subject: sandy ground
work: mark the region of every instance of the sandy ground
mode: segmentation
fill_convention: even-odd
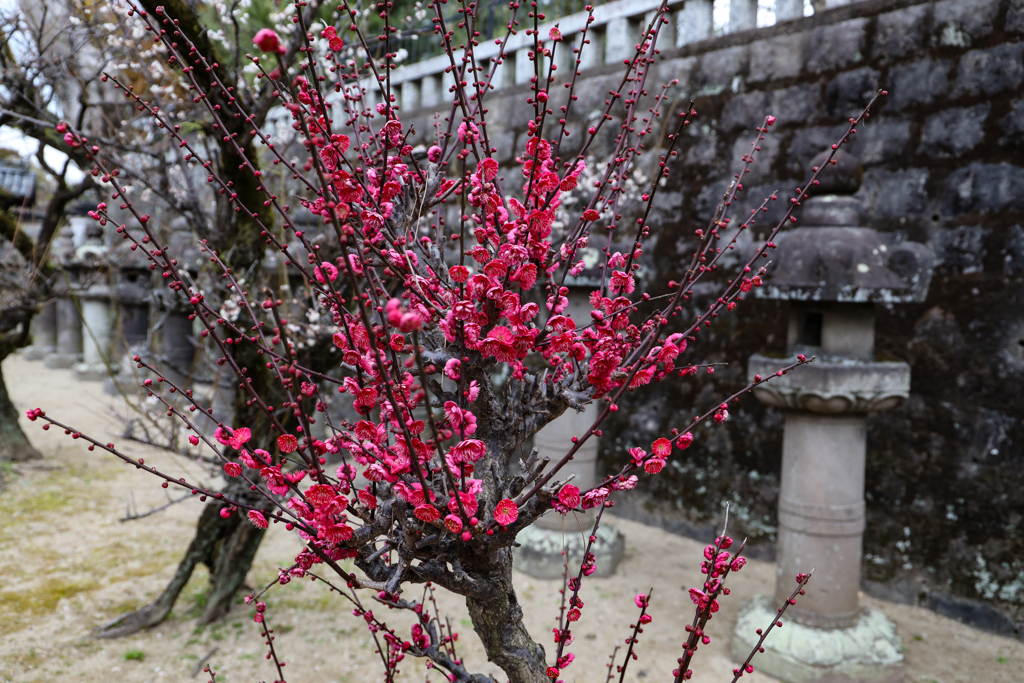
[[[206,584],[205,569],[196,573],[167,622],[143,634],[112,641],[90,639],[91,628],[153,600],[171,576],[191,536],[202,504],[193,498],[141,521],[118,523],[131,499],[140,512],[168,501],[157,482],[106,455],[88,452],[83,443],[25,421],[25,428],[46,459],[7,472],[9,483],[0,503],[0,681],[91,683],[206,680],[196,667],[208,659],[223,682],[270,681],[275,677],[250,609],[239,603],[221,624],[196,627]],[[627,681],[668,679],[692,611],[685,589],[699,583],[700,543],[625,520],[614,520],[627,537],[627,556],[613,577],[587,580],[581,595],[586,607],[572,648],[577,660],[566,672],[566,683],[603,681],[610,652],[627,637],[636,612],[632,596],[654,587],[653,620],[639,640],[639,660],[630,664]],[[381,679],[372,643],[361,621],[353,618],[347,603],[306,582],[294,582],[268,594],[268,616],[291,683],[368,682]],[[1010,681],[1024,679],[1024,644],[972,629],[924,609],[864,599],[862,604],[881,610],[897,623],[906,655],[906,682]],[[39,406],[55,417],[105,439],[116,440],[119,423],[112,417],[120,402],[103,393],[101,384],[75,381],[70,374],[15,357],[4,362],[4,375],[19,410]],[[733,664],[729,656],[729,634],[741,602],[756,593],[771,592],[775,566],[753,560],[733,579],[731,595],[711,624],[712,643],[699,651],[694,663],[696,682],[729,681]],[[532,634],[552,652],[551,631],[558,614],[558,583],[516,575],[517,588]],[[293,557],[298,545],[284,530],[273,526],[261,548],[249,578],[250,585],[263,585]],[[461,636],[457,648],[471,670],[491,672],[459,598],[438,592],[439,604]],[[202,477],[195,464],[143,446],[123,443],[124,449],[181,476]],[[426,673],[421,661],[407,660],[399,679],[420,681]],[[408,617],[396,613],[390,623],[408,634]],[[750,682],[776,680],[755,671]],[[426,679],[441,681],[436,671]]]

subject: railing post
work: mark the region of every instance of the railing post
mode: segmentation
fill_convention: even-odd
[[[785,21],[804,17],[804,4],[803,0],[775,0],[775,16],[777,22]]]
[[[633,35],[631,23],[628,17],[617,17],[606,23],[605,46],[605,63],[619,63],[633,56],[638,36]]]
[[[730,0],[729,11],[729,18],[726,29],[727,34],[756,28],[757,10],[758,5],[757,0]]]
[[[676,28],[676,23],[674,14],[670,12],[666,12],[663,16],[668,20],[667,24],[662,25],[658,33],[657,49],[662,50],[673,47],[677,45]],[[652,20],[657,16],[662,14],[657,11],[652,11],[644,14],[643,23],[640,30],[646,30],[647,26],[651,25]],[[658,29],[657,23],[652,29]]]
[[[677,17],[677,45],[682,46],[712,37],[713,29],[713,0],[687,0],[682,10]]]
[[[529,55],[531,48],[525,46],[516,50],[514,59],[515,69],[515,85],[529,83],[531,79],[534,75],[535,63],[529,59]]]
[[[420,106],[425,107],[434,107],[440,102],[439,79],[437,75],[429,75],[423,77],[420,86]]]
[[[582,71],[598,66],[604,63],[604,50],[606,35],[605,27],[591,24],[587,32],[587,39],[589,43],[585,45],[580,45],[582,52],[579,57],[581,62],[578,68]]]
[[[405,111],[411,111],[421,106],[421,95],[420,84],[412,79],[401,84],[401,108]]]

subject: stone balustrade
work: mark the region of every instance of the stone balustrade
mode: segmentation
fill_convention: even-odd
[[[664,50],[715,38],[718,33],[735,33],[805,17],[805,0],[730,0],[716,10],[714,0],[668,0],[669,23],[662,28],[658,43]],[[587,35],[590,42],[581,52],[579,69],[583,71],[603,65],[619,63],[633,56],[637,39],[662,4],[662,0],[615,0],[595,7]],[[446,91],[452,84],[451,59],[446,53],[400,66],[391,74],[391,91],[401,108],[407,111],[435,107],[446,100]],[[489,69],[497,59],[501,61],[490,84],[495,90],[528,83],[536,71],[530,55],[534,47],[534,37],[522,19],[517,34],[509,37],[503,48],[493,40],[482,42],[473,50],[477,65]],[[587,23],[588,12],[582,11],[566,16],[550,18],[539,27],[539,35],[546,41],[550,29],[557,25],[564,39],[555,51],[556,69],[554,77],[556,83],[564,82],[572,72],[574,57],[572,49],[580,47],[581,31]],[[821,10],[848,4],[857,0],[826,0],[814,4]],[[372,106],[380,95],[378,88],[369,88],[369,80],[362,82]],[[456,52],[454,62],[461,65],[462,50]]]

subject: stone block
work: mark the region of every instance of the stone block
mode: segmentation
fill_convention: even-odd
[[[742,45],[712,51],[705,54],[701,57],[695,85],[700,92],[717,94],[730,84],[737,75],[741,76],[748,71],[749,53],[748,46]]]
[[[1000,141],[1000,145],[1014,144],[1019,145],[1024,143],[1024,97],[1013,102],[1013,108],[1006,116],[1001,119],[1000,124],[1004,134]]]
[[[837,142],[848,129],[848,124],[832,126],[813,126],[802,129],[794,135],[788,149],[786,163],[786,170],[797,177],[803,177],[810,168],[811,159]]]
[[[1011,0],[1005,19],[1005,31],[1011,33],[1024,33],[1024,0]]]
[[[928,169],[906,169],[892,171],[878,168],[865,170],[861,196],[867,209],[866,214],[881,217],[898,217],[922,213],[928,206],[927,182],[929,178]]]
[[[678,79],[679,83],[676,92],[685,94],[690,92],[690,86],[691,76],[697,65],[697,59],[694,57],[686,57],[665,60],[657,65],[657,82],[665,82],[671,79]]]
[[[720,120],[719,128],[721,132],[728,133],[737,130],[750,130],[761,125],[767,112],[768,100],[768,94],[762,91],[755,91],[747,93],[741,93],[731,98],[724,106]]]
[[[989,230],[982,226],[961,226],[944,232],[937,241],[940,246],[939,254],[943,267],[954,274],[968,274],[982,272],[984,263],[985,253],[984,246]]]
[[[958,156],[975,148],[984,138],[984,124],[991,108],[988,102],[971,107],[946,109],[930,116],[925,120],[922,130],[919,152],[934,157],[943,157]]]
[[[759,83],[770,80],[797,77],[802,71],[805,58],[807,35],[805,31],[757,41],[750,45],[750,67],[747,81],[751,83]]]
[[[983,94],[989,96],[1019,87],[1024,77],[1024,64],[1022,64],[1022,52],[1024,44],[1018,43],[1006,43],[992,48],[969,51],[961,57],[958,68],[958,73],[954,88],[954,96]]]
[[[927,104],[944,95],[948,92],[951,63],[947,60],[933,60],[928,58],[896,66],[889,72],[887,87],[889,94],[884,102],[887,108],[900,110],[915,104]]]
[[[932,610],[973,627],[1002,635],[1013,637],[1016,630],[1015,623],[1009,616],[987,604],[977,601],[969,600],[943,593],[932,591],[928,595],[927,604]]]
[[[751,187],[756,184],[773,180],[775,176],[772,169],[779,152],[780,140],[778,136],[769,135],[759,143],[760,150],[754,152],[754,161],[749,168],[749,172],[744,177],[743,183],[745,187]],[[739,164],[743,156],[750,153],[753,135],[741,134],[734,143],[730,159],[735,164]]]
[[[821,92],[821,87],[815,83],[797,85],[784,89],[768,92],[768,108],[766,112],[776,117],[776,125],[799,124],[803,125],[812,124],[822,117],[823,110]]]
[[[1024,229],[1019,225],[1014,225],[1009,228],[1005,249],[1004,274],[1008,276],[1018,275],[1024,272]]]
[[[866,38],[866,30],[869,19],[859,18],[828,26],[819,27],[812,32],[808,40],[809,46],[807,69],[814,74],[843,68],[863,60]]]
[[[705,127],[689,131],[694,139],[688,143],[688,148],[686,152],[686,166],[692,168],[699,168],[708,169],[717,166],[721,159],[718,148],[718,132],[709,126]]]
[[[898,159],[905,151],[909,143],[911,134],[910,122],[906,120],[892,119],[877,119],[873,116],[867,124],[863,124],[857,128],[858,133],[849,140],[849,151],[858,157],[865,164],[876,164]]]
[[[896,58],[901,57],[921,47],[924,44],[928,5],[918,5],[879,15],[877,21],[872,50],[872,55],[877,58]]]
[[[826,89],[825,102],[826,112],[829,116],[847,119],[857,116],[875,93],[879,86],[879,72],[869,67],[863,67],[852,71],[842,72],[830,81]]]
[[[977,162],[956,170],[947,177],[945,184],[946,209],[952,213],[996,212],[1007,209],[1014,210],[1024,210],[1024,168],[1007,163],[993,164]]]
[[[961,46],[960,43],[950,41],[962,41],[965,35],[969,42],[992,33],[995,29],[995,21],[999,8],[999,0],[944,0],[934,5],[933,24],[934,37],[941,46]]]

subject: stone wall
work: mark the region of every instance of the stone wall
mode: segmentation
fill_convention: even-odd
[[[868,526],[865,537],[865,588],[894,599],[924,603],[987,628],[1011,634],[1024,617],[1024,226],[1024,42],[1024,0],[945,0],[941,2],[862,2],[767,28],[736,33],[665,51],[655,82],[679,78],[677,112],[694,95],[699,118],[690,129],[653,224],[657,242],[645,251],[653,289],[663,288],[695,245],[694,229],[703,227],[766,112],[778,118],[746,183],[746,201],[754,205],[774,189],[790,193],[803,178],[812,157],[836,141],[876,88],[890,91],[848,147],[863,163],[864,224],[932,246],[939,262],[924,305],[879,306],[877,332],[879,356],[905,360],[912,365],[912,396],[901,408],[870,418],[867,481]],[[740,402],[725,428],[701,429],[686,459],[643,483],[650,498],[621,511],[692,535],[708,534],[726,499],[732,502],[732,516],[756,545],[753,553],[772,554],[783,416],[750,398]],[[601,442],[607,465],[622,459],[628,446],[645,444],[741,387],[747,358],[756,351],[784,352],[786,305],[753,299],[697,337],[688,358],[725,363],[715,373],[664,384],[634,397]],[[618,83],[621,71],[610,64],[585,72],[571,141]],[[527,132],[494,126],[490,137],[505,165],[523,145]],[[508,110],[526,106],[524,86],[503,90],[490,107],[493,122],[509,121]],[[432,131],[430,115],[415,111],[418,131]],[[608,126],[597,155],[610,149],[615,126]]]

